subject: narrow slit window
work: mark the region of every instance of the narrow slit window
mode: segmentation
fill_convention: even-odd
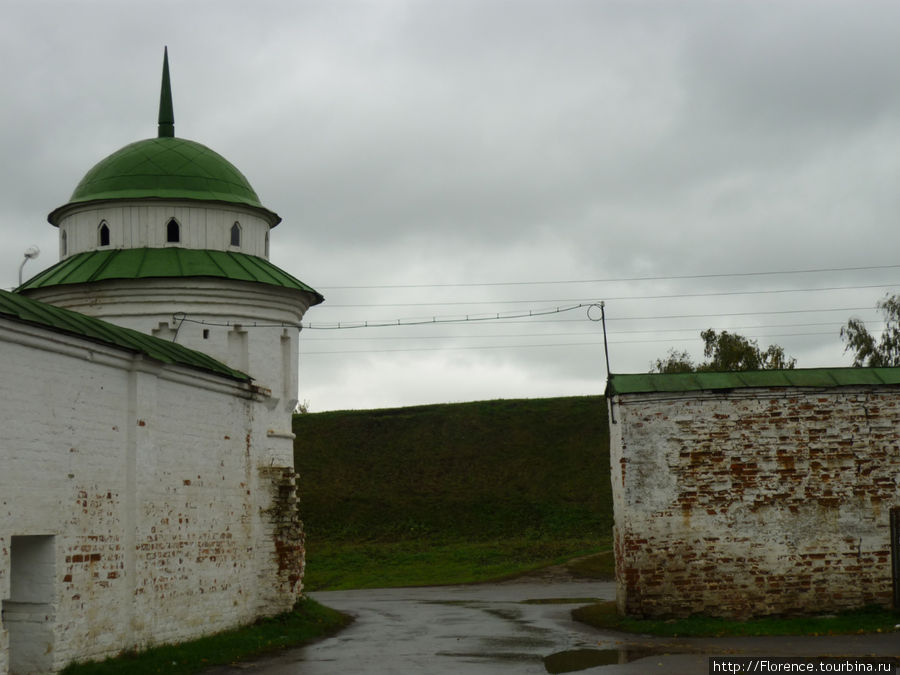
[[[61,234],[60,240],[61,256],[67,256],[67,232],[63,231]]]
[[[269,257],[269,234],[267,231],[265,235],[264,248],[264,254],[266,259],[270,258]]]
[[[230,232],[230,245],[232,246],[239,247],[241,244],[241,228],[239,223],[235,222],[232,226]]]
[[[108,225],[104,220],[99,227],[98,234],[99,246],[110,246],[110,231]]]
[[[168,221],[166,229],[166,239],[167,243],[180,243],[180,227],[177,221],[173,218]]]

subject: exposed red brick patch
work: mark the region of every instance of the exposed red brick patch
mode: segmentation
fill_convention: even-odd
[[[640,395],[619,399],[621,446],[611,449],[614,496],[618,494],[615,551],[622,609],[631,614],[656,617],[700,613],[737,617],[771,613],[832,611],[868,604],[891,605],[891,587],[888,508],[900,501],[900,388],[873,387],[824,389],[784,396],[785,390],[758,390],[754,399],[744,390],[738,395],[648,397],[637,404]],[[641,424],[639,435],[628,434]]]

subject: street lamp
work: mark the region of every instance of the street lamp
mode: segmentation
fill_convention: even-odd
[[[40,250],[37,245],[32,245],[24,251],[24,258],[19,268],[19,277],[18,275],[19,286],[23,285],[22,284],[22,280],[23,270],[25,263],[29,260],[37,258],[40,254]]]

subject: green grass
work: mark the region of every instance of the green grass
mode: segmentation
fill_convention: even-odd
[[[600,629],[604,629],[669,637],[767,636],[776,635],[829,635],[863,633],[892,632],[900,621],[900,612],[877,607],[869,607],[827,616],[766,617],[742,621],[733,621],[710,617],[698,616],[682,619],[644,619],[625,617],[618,614],[614,602],[603,602],[575,609],[571,612],[574,619]]]
[[[573,539],[555,540],[507,538],[489,541],[464,542],[410,541],[361,543],[327,542],[310,545],[309,557],[316,562],[307,567],[304,587],[308,590],[342,590],[346,589],[478,583],[516,576],[539,568],[562,563],[572,558],[595,552],[598,546],[609,543],[588,539]]]
[[[603,396],[545,399],[501,400],[392,409],[304,414],[294,416],[295,463],[299,476],[298,489],[307,540],[306,589],[313,590],[468,583],[498,579],[601,550],[609,543],[612,520],[611,489],[609,478],[607,412]]]
[[[72,664],[62,671],[66,675],[112,675],[116,674],[147,675],[162,673],[169,675],[189,675],[217,665],[222,665],[285,648],[299,646],[317,638],[332,634],[349,624],[353,618],[308,599],[302,599],[295,607],[293,611],[258,621],[248,626],[184,643],[154,647],[144,651],[128,653],[104,661]]]
[[[608,537],[612,526],[611,488],[609,478],[607,412],[603,396],[547,399],[504,400],[391,409],[303,414],[294,416],[295,456],[303,520],[312,550],[317,542],[356,542],[431,539],[448,540],[489,540],[509,537],[570,538]],[[315,553],[308,562],[316,565]]]
[[[574,576],[589,579],[615,581],[615,559],[613,550],[607,550],[587,557],[583,557],[569,562],[566,566],[569,573]]]

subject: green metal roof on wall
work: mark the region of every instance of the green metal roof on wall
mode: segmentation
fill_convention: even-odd
[[[191,367],[242,381],[250,381],[250,376],[232,369],[207,355],[167,341],[75,312],[0,290],[0,316],[11,317],[16,320],[84,338],[136,353],[140,353],[160,362]]]
[[[188,277],[203,277],[222,278],[263,284],[307,292],[314,296],[313,306],[325,300],[318,292],[265,259],[237,252],[189,249],[176,247],[161,248],[115,249],[85,252],[74,255],[41,272],[21,286],[18,292],[61,285],[128,279]]]
[[[131,143],[103,159],[88,171],[76,187],[68,204],[56,209],[48,215],[48,221],[57,226],[63,210],[73,205],[108,200],[131,199],[181,199],[231,203],[248,206],[266,213],[272,226],[281,220],[278,216],[262,206],[256,193],[242,173],[226,159],[206,146],[189,140],[172,137],[158,137]]]
[[[647,393],[676,393],[696,391],[708,391],[757,387],[831,387],[865,385],[900,385],[900,368],[847,368],[833,368],[724,372],[709,372],[666,374],[654,373],[630,374],[610,374],[607,383],[607,395]]]

